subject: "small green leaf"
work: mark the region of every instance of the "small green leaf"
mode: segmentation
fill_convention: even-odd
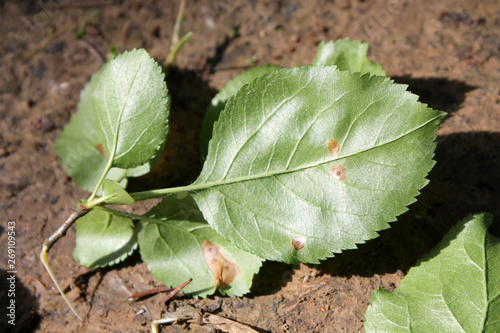
[[[81,264],[87,267],[100,267],[113,265],[122,261],[134,252],[137,247],[137,235],[135,225],[130,218],[114,215],[100,208],[94,208],[86,215],[78,220],[76,224],[77,232],[76,246],[74,252],[75,259]]]
[[[102,72],[105,66],[103,66],[100,70],[93,75],[80,94],[80,101],[77,107],[77,112],[72,116],[70,121],[63,129],[55,143],[55,148],[61,159],[61,163],[65,168],[66,173],[71,176],[78,185],[83,189],[92,192],[95,188],[99,180],[107,165],[107,160],[97,133],[94,128],[93,114],[91,100],[91,96]],[[105,177],[119,182],[125,188],[127,181],[126,177],[139,177],[149,172],[155,161],[152,161],[136,168],[127,170],[118,168],[112,168]]]
[[[134,205],[135,201],[118,183],[111,180],[104,179],[103,184],[103,197],[106,197],[105,204],[126,205]]]
[[[219,283],[220,293],[232,296],[240,296],[248,292],[251,286],[253,277],[259,270],[262,260],[256,256],[241,250],[220,236],[207,224],[193,199],[184,193],[167,197],[144,216],[140,223],[140,230],[138,238],[141,256],[154,276],[169,286],[175,287],[190,278],[194,278],[192,282],[183,289],[184,293],[194,296],[205,297],[215,292]],[[210,265],[219,272],[216,277],[208,266],[204,252],[214,254]],[[224,261],[230,269],[222,269],[220,260]]]
[[[377,63],[375,63],[367,58],[367,53],[369,45],[360,41],[352,41],[352,43],[348,37],[334,42],[331,41],[325,44],[323,41],[319,45],[317,53],[313,63],[315,65],[335,65],[341,70],[347,70],[353,72],[360,72],[362,75],[367,73],[374,75],[385,76],[386,74],[382,67]]]
[[[113,159],[113,166],[128,169],[138,167],[159,156],[165,143],[168,131],[168,118],[169,100],[163,74],[161,68],[148,54],[145,50],[141,49],[123,53],[109,62],[102,72],[91,96],[95,127],[107,157]]]
[[[209,142],[212,136],[212,131],[214,124],[217,120],[220,113],[224,108],[228,99],[234,95],[243,85],[247,84],[256,78],[264,74],[272,72],[280,68],[278,65],[266,64],[265,65],[257,66],[243,72],[227,83],[215,96],[208,107],[202,124],[200,152],[203,160],[205,160],[207,155]]]
[[[382,289],[373,291],[366,315],[365,328],[367,332],[482,332],[500,332],[500,240],[486,231],[492,220],[491,214],[477,214],[460,221],[429,254],[423,257],[402,281],[400,287],[395,289],[392,293]]]
[[[214,133],[207,158],[200,176],[192,186],[192,194],[209,224],[221,235],[241,248],[264,258],[292,263],[301,261],[315,263],[345,249],[355,248],[357,244],[378,236],[377,231],[388,228],[388,222],[395,221],[428,182],[425,177],[434,165],[432,158],[435,147],[435,133],[444,113],[433,110],[418,102],[416,96],[406,92],[406,86],[395,84],[387,78],[340,71],[332,66],[302,66],[277,71],[262,76],[243,87],[229,101],[214,128]]]

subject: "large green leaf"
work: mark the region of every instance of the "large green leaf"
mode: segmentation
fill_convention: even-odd
[[[500,332],[500,240],[487,232],[487,228],[491,224],[492,216],[488,214],[478,214],[469,217],[458,223],[443,239],[430,254],[424,256],[402,281],[400,287],[391,292],[382,289],[373,291],[366,315],[365,328],[367,332],[481,332]]]
[[[333,42],[331,41],[327,43],[321,42],[318,49],[313,65],[335,65],[341,70],[348,70],[352,72],[359,72],[362,74],[367,74],[385,76],[385,72],[381,66],[377,63],[375,63],[367,58],[367,53],[369,45],[360,41],[351,41],[347,38]]]
[[[378,236],[377,231],[388,227],[387,222],[394,221],[399,214],[403,213],[427,181],[425,177],[434,164],[432,158],[435,147],[434,138],[443,113],[430,109],[417,101],[417,96],[405,91],[406,87],[379,76],[362,76],[338,70],[331,66],[302,66],[278,71],[260,77],[245,86],[229,101],[214,128],[214,134],[202,172],[191,188],[193,196],[210,225],[224,237],[243,249],[264,258],[288,262],[316,262],[344,249],[356,248],[356,244]]]
[[[75,259],[81,264],[87,267],[101,267],[115,264],[121,262],[131,254],[137,247],[137,234],[135,226],[131,219],[124,217],[112,214],[100,208],[94,208],[86,215],[78,220],[76,224],[77,232],[76,246],[74,252]]]
[[[168,118],[169,100],[163,74],[160,66],[148,55],[146,51],[141,49],[123,53],[108,63],[101,74],[91,97],[95,128],[102,143],[106,156],[113,159],[113,166],[123,168],[133,168],[138,167],[158,157],[162,150],[168,133]]]
[[[167,285],[175,287],[190,278],[194,280],[182,291],[193,296],[204,297],[215,292],[218,286],[221,293],[233,296],[239,296],[248,292],[251,286],[253,277],[258,271],[261,265],[262,259],[238,248],[218,235],[206,222],[193,199],[185,193],[167,197],[150,211],[141,221],[141,229],[138,236],[141,256],[154,276],[162,281]],[[209,264],[214,270],[209,269]]]
[[[208,107],[203,121],[200,142],[200,153],[204,161],[207,155],[209,142],[212,137],[212,131],[214,124],[219,117],[220,112],[224,109],[228,99],[234,95],[243,85],[247,84],[256,78],[264,74],[272,72],[280,68],[278,65],[266,64],[265,65],[257,66],[243,72],[227,83],[215,96]]]
[[[104,65],[99,71],[94,74],[81,92],[80,97],[80,101],[77,107],[77,111],[71,118],[70,122],[66,124],[55,143],[55,148],[61,158],[61,163],[65,168],[66,171],[82,189],[92,192],[95,188],[99,180],[107,165],[107,160],[97,133],[94,128],[94,124],[91,97],[101,74],[104,68]],[[117,181],[125,188],[127,181],[126,177],[137,177],[148,173],[154,161],[149,162],[142,166],[132,169],[111,168],[105,178]]]

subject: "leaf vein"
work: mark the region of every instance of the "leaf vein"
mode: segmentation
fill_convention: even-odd
[[[289,158],[285,167],[287,170],[292,160],[295,155],[300,144],[313,125],[314,125],[321,114],[327,110],[329,110],[332,106],[350,92],[345,92],[345,93],[335,100],[332,103],[316,114],[315,118],[312,120],[300,138],[297,142]]]
[[[342,146],[344,145],[346,140],[349,138],[350,134],[351,131],[354,125],[362,115],[364,115],[367,111],[372,105],[381,101],[388,96],[383,96],[382,98],[375,100],[368,104],[362,112],[358,114],[355,118],[351,123],[348,129],[343,141]]]
[[[327,158],[324,160],[311,163],[291,169],[285,170],[279,170],[269,173],[263,173],[250,176],[245,176],[228,179],[221,179],[217,181],[213,181],[201,183],[169,189],[169,192],[196,191],[207,189],[213,187],[257,179],[270,177],[283,174],[291,173],[312,168],[341,159],[345,159],[383,146],[394,142],[404,137],[409,134],[422,128],[441,117],[441,115],[437,115],[424,123],[406,132],[391,140],[350,153],[341,157]]]
[[[245,141],[239,148],[236,153],[231,160],[222,179],[225,179],[231,168],[234,162],[244,146],[250,142],[250,141],[262,128],[282,107],[286,103],[297,95],[303,90],[305,89],[305,86],[301,87],[296,92],[282,101],[267,117],[264,115],[265,119],[256,129]],[[231,133],[233,136],[234,131],[231,126]],[[263,99],[264,94],[262,94]]]

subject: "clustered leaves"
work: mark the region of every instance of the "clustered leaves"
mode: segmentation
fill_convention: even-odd
[[[314,263],[377,236],[377,231],[385,228],[403,212],[426,183],[425,177],[433,166],[434,134],[444,114],[417,102],[417,96],[406,92],[406,86],[394,84],[377,65],[366,58],[367,44],[346,40],[321,44],[314,65],[286,68],[269,65],[257,67],[239,75],[215,96],[208,110],[202,133],[202,158],[206,159],[200,176],[192,185],[171,191],[182,193],[182,199],[169,193],[169,189],[163,190],[163,195],[168,195],[160,204],[142,216],[133,216],[104,208],[97,209],[79,222],[75,258],[84,265],[93,267],[113,264],[123,259],[138,246],[142,257],[156,277],[172,286],[192,277],[194,281],[185,291],[194,295],[205,296],[219,286],[222,292],[241,295],[249,290],[251,278],[259,269],[262,258],[292,263],[305,262]],[[146,171],[162,150],[168,130],[168,100],[164,77],[159,66],[141,49],[118,55],[94,75],[82,93],[77,113],[58,140],[57,148],[69,173],[97,188],[103,195],[89,204],[134,204],[134,194],[128,195],[122,186],[129,171],[139,167]],[[98,160],[101,171],[109,177],[121,169],[121,177],[103,181],[90,169],[71,167],[71,159],[83,158],[74,142],[69,149],[64,140],[78,141],[78,133],[86,139],[84,148]],[[223,268],[214,269],[202,252],[205,240],[218,246],[223,258],[235,263],[235,281],[225,282],[221,275],[227,273]],[[83,123],[87,132],[77,129],[80,116],[88,121]]]
[[[288,68],[266,65],[245,71],[227,84],[212,100],[203,123],[200,152],[205,164],[198,179],[189,186],[128,194],[125,189],[127,178],[146,174],[162,152],[168,133],[169,96],[161,69],[144,50],[135,50],[119,55],[94,74],[82,92],[77,111],[56,142],[56,149],[66,170],[83,189],[94,191],[86,204],[94,209],[77,223],[76,260],[88,267],[101,267],[122,261],[137,248],[153,275],[169,286],[176,286],[191,277],[194,281],[183,290],[190,295],[204,297],[219,289],[223,295],[242,295],[250,290],[253,275],[257,273],[264,259],[292,263],[305,262],[314,263],[373,238],[404,212],[427,183],[426,176],[434,165],[435,133],[444,114],[418,102],[418,97],[406,91],[407,86],[396,84],[386,76],[381,66],[367,59],[368,44],[346,39],[335,42],[321,43],[313,65]],[[165,198],[147,213],[136,215],[108,208],[110,204],[133,205],[135,201],[161,196]],[[372,319],[386,318],[381,299],[391,299],[386,292],[378,292],[370,309]],[[396,318],[392,322],[402,327],[411,320],[388,309]],[[393,297],[393,304],[412,302],[402,299],[404,285]],[[365,327],[377,331],[379,326],[373,322]],[[495,288],[485,283],[483,287],[498,294]],[[498,256],[498,246],[493,246],[493,253]]]

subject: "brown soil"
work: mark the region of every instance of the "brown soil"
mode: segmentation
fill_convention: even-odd
[[[188,1],[184,31],[194,31],[194,37],[179,54],[176,69],[167,78],[174,106],[171,112],[171,131],[165,154],[151,175],[131,182],[129,189],[136,190],[187,184],[195,179],[201,168],[198,152],[199,132],[204,111],[211,97],[230,79],[251,65],[269,63],[290,66],[312,63],[319,41],[348,37],[370,42],[370,57],[381,64],[396,82],[405,83],[431,107],[449,112],[438,133],[437,164],[429,176],[430,183],[405,214],[378,238],[317,265],[291,266],[267,261],[256,278],[251,293],[243,298],[212,297],[202,300],[182,298],[173,301],[167,310],[186,304],[236,320],[263,332],[355,332],[363,330],[364,314],[373,288],[395,288],[411,266],[435,245],[453,224],[470,213],[488,211],[500,217],[500,90],[500,13],[497,0],[389,1],[333,0],[301,1],[226,1]],[[16,221],[16,266],[18,281],[16,288],[16,332],[149,332],[151,320],[160,318],[163,309],[158,304],[159,296],[130,305],[125,300],[130,293],[160,285],[136,255],[116,267],[89,271],[75,262],[72,255],[75,241],[74,227],[53,247],[49,257],[62,285],[85,318],[81,323],[74,317],[58,294],[38,258],[42,243],[68,216],[78,200],[87,196],[65,173],[54,150],[54,140],[75,109],[82,86],[102,64],[92,48],[103,54],[114,44],[120,50],[145,47],[159,62],[166,56],[178,5],[177,1],[93,1],[91,6],[82,1],[51,1],[59,5],[48,7],[27,0],[16,2],[0,2],[0,234],[1,249],[0,258],[2,296],[7,288],[7,221]],[[206,327],[195,325],[164,326],[163,331],[207,331]],[[72,33],[89,20],[83,40],[77,39]],[[0,331],[8,325],[2,312]],[[227,37],[232,28],[237,36]],[[95,9],[100,14],[92,20]]]

